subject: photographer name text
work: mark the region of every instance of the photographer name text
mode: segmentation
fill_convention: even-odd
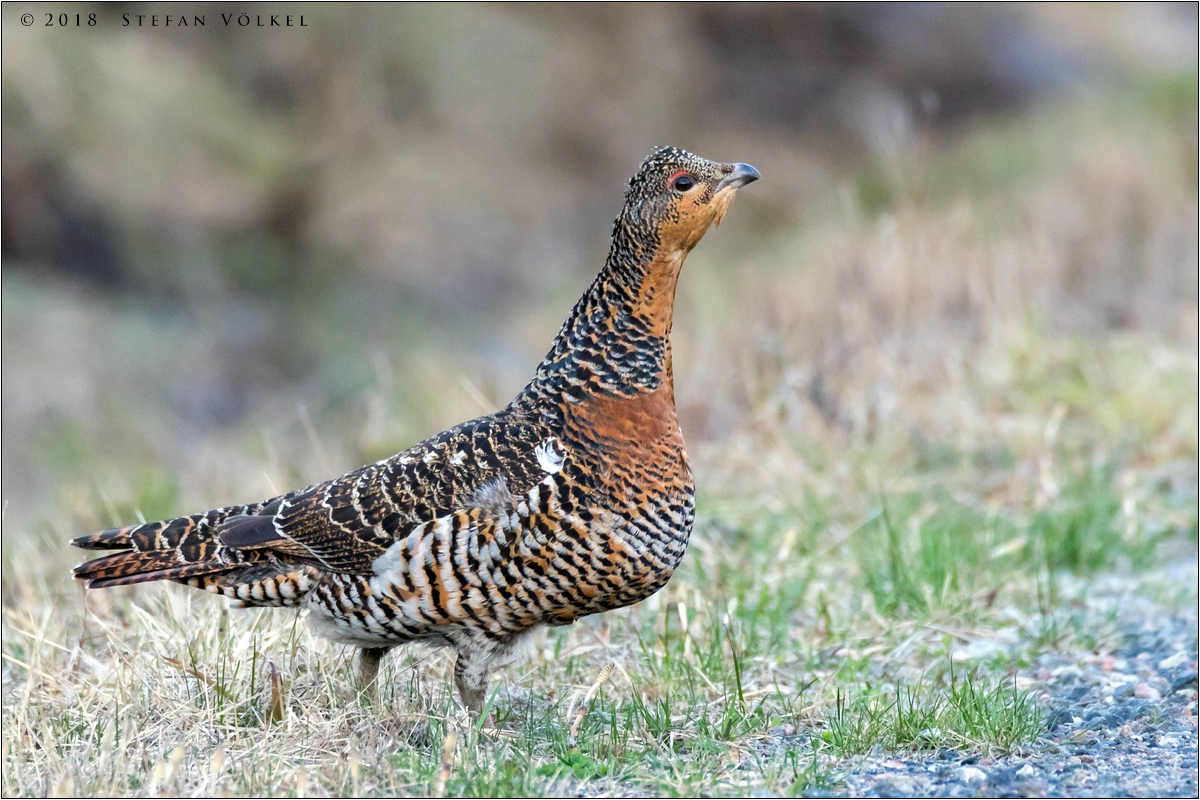
[[[123,13],[121,17],[123,27],[206,27],[209,15],[137,14]],[[225,27],[308,27],[304,15],[273,15],[219,13],[221,24]]]

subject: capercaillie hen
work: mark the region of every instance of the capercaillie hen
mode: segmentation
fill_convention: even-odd
[[[319,634],[362,649],[359,680],[370,687],[386,650],[415,640],[456,649],[455,680],[462,703],[477,713],[484,703],[492,663],[509,655],[518,639],[540,625],[566,625],[584,616],[637,603],[664,587],[683,557],[694,519],[694,483],[675,410],[670,339],[676,283],[683,261],[711,225],[720,222],[738,188],[761,177],[749,164],[720,164],[668,146],[651,153],[630,181],[605,265],[567,318],[534,378],[507,407],[491,415],[465,422],[393,456],[335,479],[264,501],[95,533],[71,541],[83,549],[120,551],[77,565],[73,575],[94,589],[169,579],[250,605],[307,608]]]

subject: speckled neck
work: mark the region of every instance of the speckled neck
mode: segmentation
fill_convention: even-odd
[[[579,402],[589,395],[632,397],[657,390],[662,383],[672,381],[669,337],[672,324],[675,287],[682,258],[662,257],[657,251],[657,240],[652,231],[639,230],[622,217],[614,227],[613,242],[605,266],[574,307],[523,395],[540,401]]]

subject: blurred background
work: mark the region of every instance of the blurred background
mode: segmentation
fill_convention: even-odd
[[[641,5],[55,4],[53,13],[84,14],[83,27],[44,27],[48,5],[6,2],[3,12],[3,483],[5,548],[32,529],[54,536],[243,501],[330,477],[504,404],[528,379],[570,307],[601,264],[626,180],[654,145],[675,144],[712,159],[750,162],[764,174],[692,256],[682,278],[676,320],[677,399],[703,491],[729,496],[763,487],[762,470],[787,462],[800,483],[816,442],[848,454],[883,437],[931,456],[966,443],[1015,469],[1023,453],[1005,438],[1023,409],[1006,387],[1036,371],[1048,401],[1031,415],[1038,434],[1061,403],[1067,417],[1110,388],[1088,383],[1087,352],[1133,336],[1130,376],[1157,357],[1185,381],[1194,379],[1197,324],[1197,5],[1052,5],[835,4]],[[1121,407],[1096,423],[1121,441],[1125,431],[1173,432],[1163,463],[1183,464],[1171,477],[1195,494],[1195,385],[1189,406]],[[303,28],[225,27],[220,14],[303,14]],[[176,25],[182,16],[207,18],[204,27]]]

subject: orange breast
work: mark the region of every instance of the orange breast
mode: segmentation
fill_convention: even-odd
[[[614,503],[613,510],[624,508],[631,511],[661,496],[673,493],[691,484],[691,475],[683,439],[677,419],[669,367],[657,389],[630,398],[617,396],[593,396],[570,407],[566,428],[579,434],[574,438],[586,448],[600,450],[587,455],[604,465],[594,476],[598,484],[607,490]]]
[[[593,395],[582,402],[573,406],[567,423],[590,429],[597,439],[621,448],[629,447],[638,448],[679,434],[675,407],[672,382],[668,371],[656,390],[631,397]]]

